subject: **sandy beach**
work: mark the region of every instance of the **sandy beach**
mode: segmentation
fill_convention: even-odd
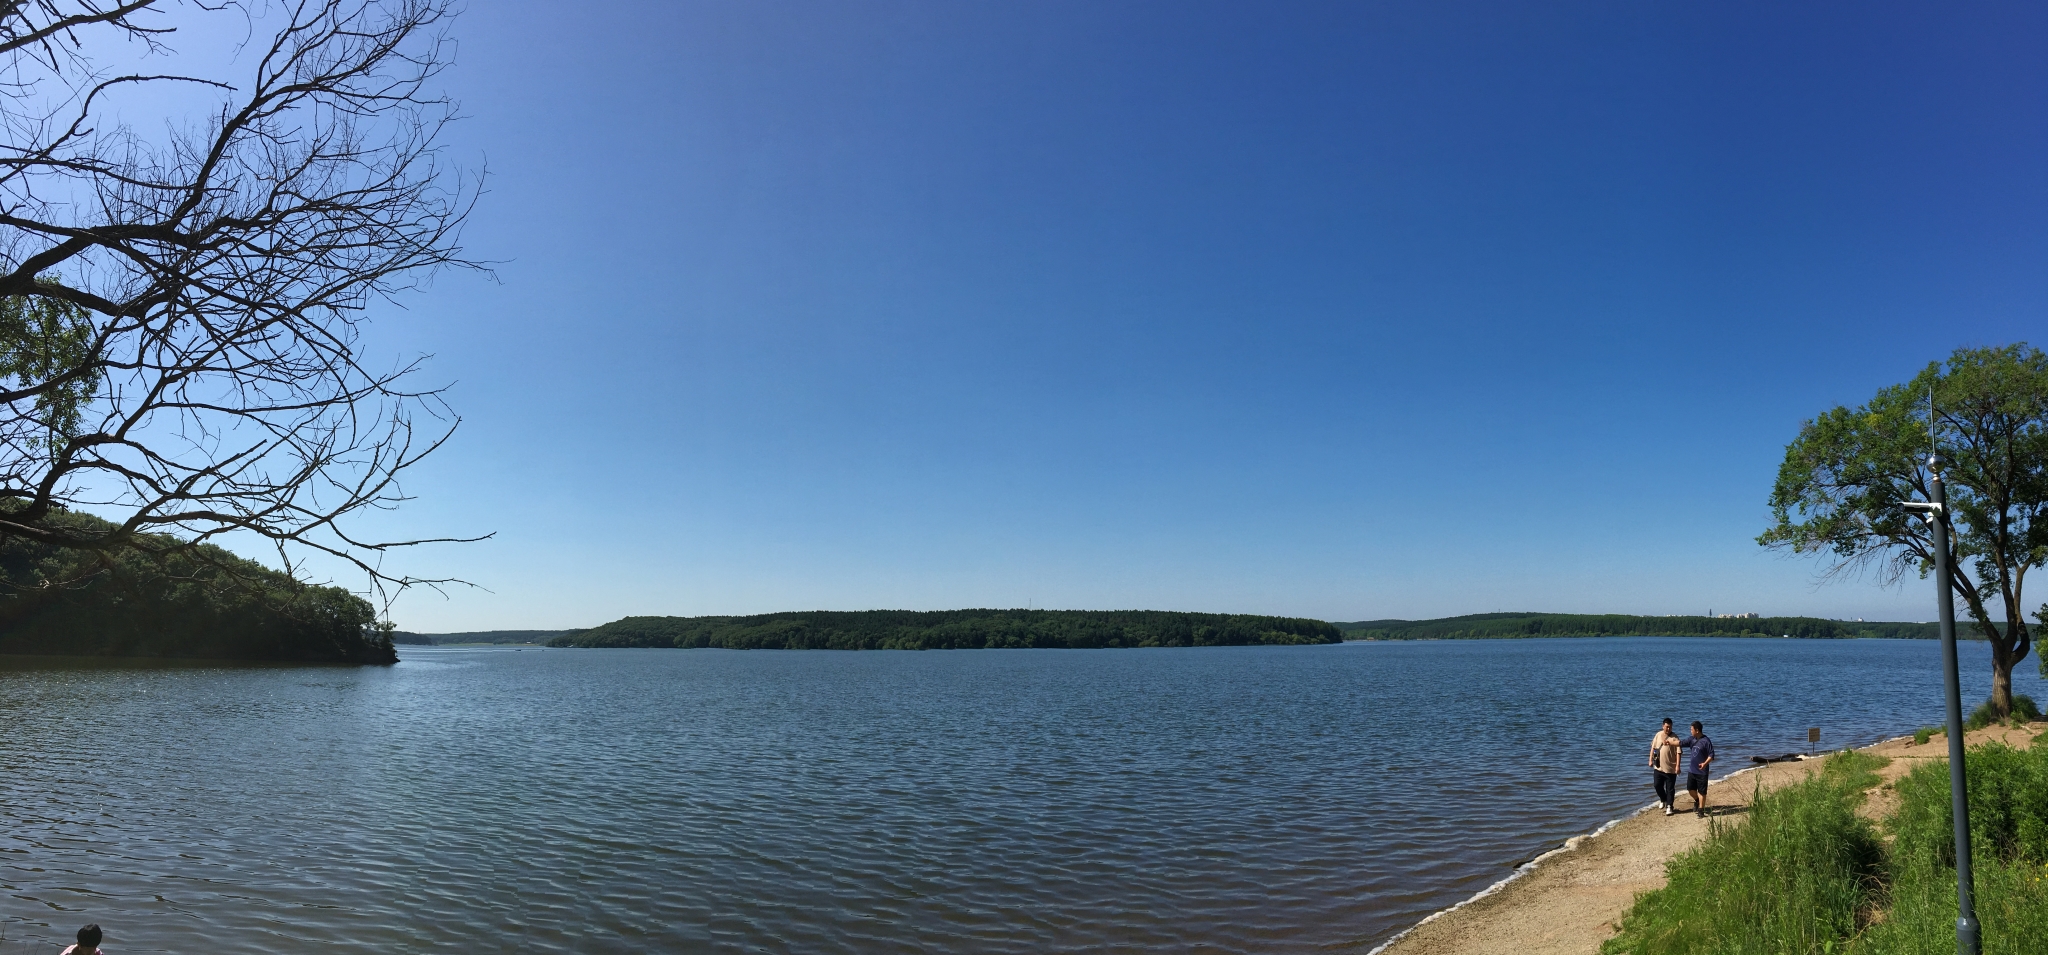
[[[1801,780],[1818,767],[1815,760],[1747,767],[1715,781],[1710,788],[1708,819],[1684,811],[1671,817],[1645,808],[1599,833],[1575,838],[1563,848],[1539,858],[1518,877],[1459,906],[1440,912],[1375,950],[1375,955],[1595,955],[1639,893],[1663,886],[1666,861],[1706,838],[1711,819],[1740,824],[1755,793]],[[1890,784],[1923,760],[1947,758],[1947,740],[1939,734],[1920,746],[1907,736],[1864,748],[1893,760],[1878,773],[1884,781],[1872,790],[1859,812],[1875,820],[1890,812],[1897,800]],[[2037,722],[2026,729],[1989,728],[1967,734],[1971,746],[1994,739],[2023,748],[2045,727]],[[1678,806],[1690,806],[1689,796],[1680,792]],[[1649,796],[1646,771],[1643,790]]]

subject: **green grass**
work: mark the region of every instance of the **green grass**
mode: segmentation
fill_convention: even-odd
[[[2013,705],[2010,715],[2012,724],[2017,725],[2042,719],[2043,715],[2036,701],[2024,694],[2014,695]],[[1965,722],[1966,730],[1982,729],[1997,721],[1992,716],[1991,703],[1988,699],[1970,713]],[[1925,726],[1916,731],[1914,735],[1915,744],[1924,744],[1934,736],[1945,735],[1945,728],[1940,726]]]
[[[1985,955],[2037,955],[2048,948],[2048,746],[2021,751],[1996,742],[1972,748],[1967,758],[1977,913],[1982,926]],[[1895,838],[1888,855],[1889,907],[1884,918],[1857,939],[1851,951],[1859,955],[1947,955],[1955,950],[1956,889],[1947,761],[1929,761],[1899,781],[1901,807],[1886,825]]]
[[[1930,878],[1901,879],[1892,888],[1885,917],[1843,950],[1848,955],[1953,955],[1956,951],[1956,898],[1954,869],[1949,868]],[[2039,955],[2048,944],[2048,869],[2041,866],[2026,867],[1979,860],[1976,871],[1976,909],[1980,920],[1984,955]]]
[[[1669,863],[1667,887],[1641,895],[1614,938],[1603,945],[1603,955],[1802,955],[1834,952],[1865,925],[1881,883],[1883,852],[1876,830],[1853,812],[1863,790],[1875,783],[1874,771],[1884,759],[1851,751],[1829,757],[1812,778],[1754,798],[1745,824],[1725,826],[1717,822],[1708,840]]]
[[[1898,781],[1899,808],[1886,822],[1889,847],[1853,811],[1881,761],[1860,752],[1830,757],[1819,777],[1758,798],[1746,826],[1717,827],[1707,842],[1671,861],[1667,887],[1642,895],[1602,953],[1618,955],[1951,955],[1955,950],[1955,877],[1947,762],[1930,759]],[[2025,750],[1991,742],[1971,749],[1968,762],[1976,900],[1986,955],[2041,955],[2048,950],[2048,744]]]

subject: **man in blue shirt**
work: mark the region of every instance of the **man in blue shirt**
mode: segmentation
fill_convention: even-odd
[[[1688,792],[1693,797],[1695,816],[1704,817],[1708,784],[1708,768],[1714,757],[1714,749],[1711,740],[1704,735],[1702,723],[1694,720],[1691,724],[1691,735],[1679,744],[1692,752],[1687,777]]]

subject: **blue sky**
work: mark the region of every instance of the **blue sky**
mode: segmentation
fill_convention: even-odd
[[[1757,548],[1776,462],[1802,419],[1904,379],[1954,348],[2048,337],[2048,8],[2025,4],[951,3],[624,2],[584,8],[495,0],[466,12],[448,88],[470,115],[450,139],[450,157],[491,170],[467,246],[499,264],[496,283],[456,274],[379,316],[372,348],[427,354],[465,420],[457,439],[406,484],[418,499],[388,521],[408,535],[497,532],[489,543],[429,548],[392,559],[394,568],[473,579],[482,589],[405,595],[393,618],[416,631],[588,626],[624,615],[983,606],[1187,609],[1354,619],[1510,610],[1777,613],[1929,620],[1932,585],[1816,584],[1817,565]]]

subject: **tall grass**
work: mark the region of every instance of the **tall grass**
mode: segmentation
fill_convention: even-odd
[[[1922,877],[1900,878],[1892,887],[1889,910],[1847,952],[1853,955],[1952,955],[1957,951],[1955,871],[1951,868]],[[2037,955],[2048,950],[2048,868],[2009,865],[1987,860],[1979,862],[1975,872],[1976,906],[1982,933],[1984,955]]]
[[[1853,812],[1862,791],[1877,782],[1872,772],[1887,761],[1864,753],[1850,752],[1829,757],[1810,779],[1758,796],[1751,804],[1746,825],[1716,826],[1707,841],[1670,861],[1667,886],[1640,896],[1615,937],[1603,944],[1603,955],[1804,955],[1837,952],[1866,924],[1880,888],[1884,850],[1874,827]]]
[[[1966,763],[1970,801],[1976,907],[1983,933],[1985,955],[2040,955],[2048,950],[2048,745],[2024,751],[1989,742],[1970,750]],[[1948,768],[1947,761],[1930,761],[1899,780],[1900,808],[1887,824],[1894,836],[1887,867],[1890,883],[1890,909],[1854,945],[1856,955],[1946,955],[1955,951],[1956,889]]]

